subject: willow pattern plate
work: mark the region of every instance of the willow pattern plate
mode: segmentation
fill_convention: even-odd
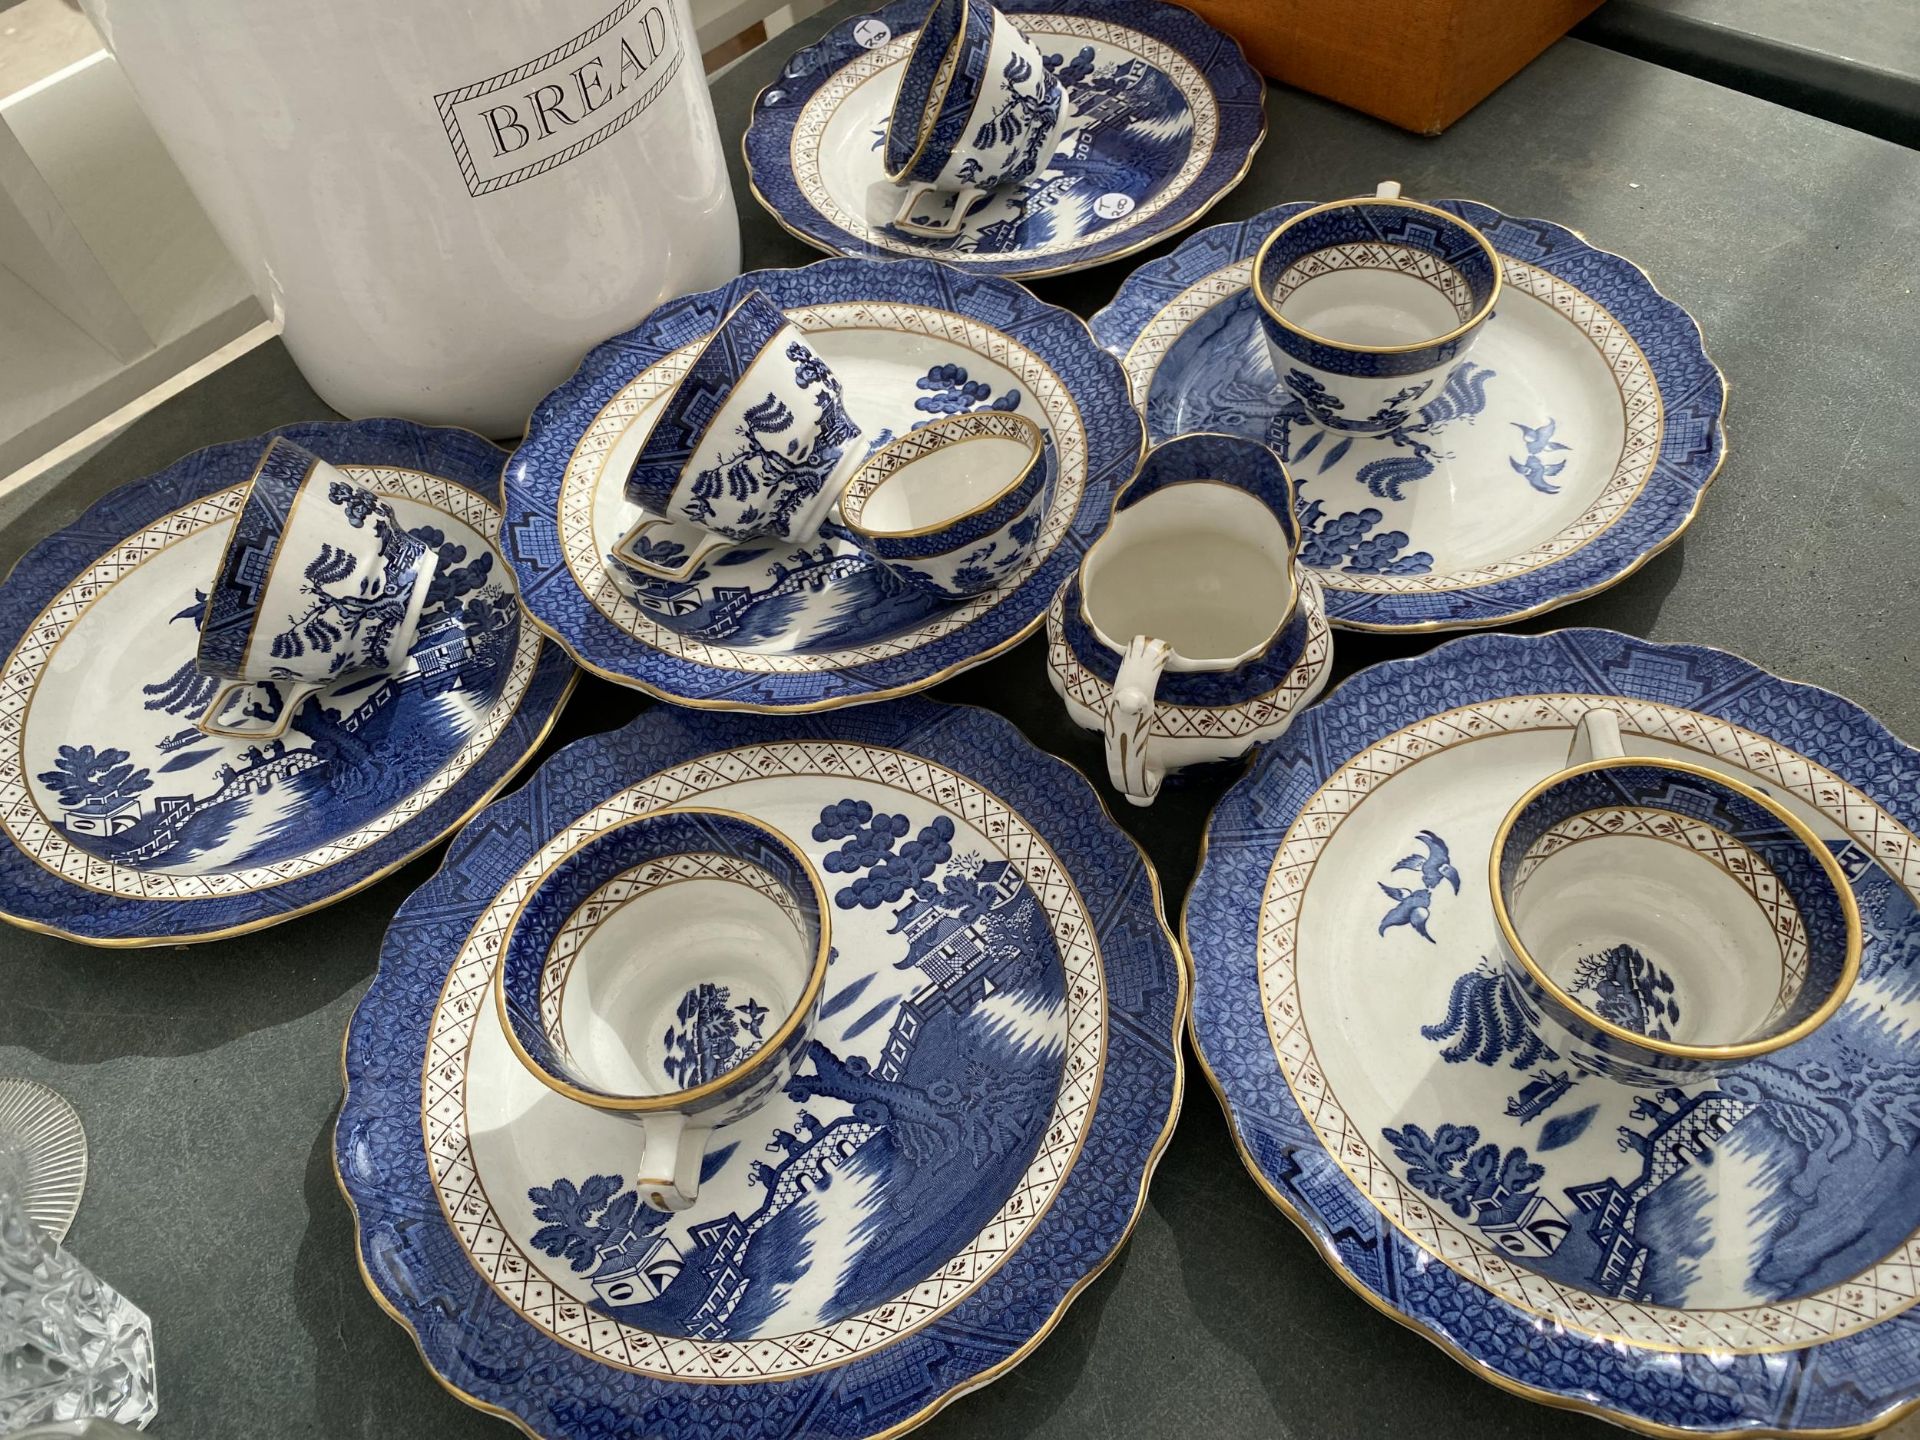
[[[1335,626],[1362,630],[1425,631],[1500,625],[1568,603],[1619,581],[1681,535],[1724,458],[1724,382],[1688,313],[1658,292],[1640,268],[1551,222],[1510,217],[1474,201],[1435,202],[1482,229],[1502,257],[1505,281],[1497,306],[1469,354],[1407,425],[1380,437],[1332,437],[1279,387],[1248,284],[1254,255],[1266,236],[1307,202],[1283,204],[1244,222],[1210,227],[1130,275],[1112,303],[1090,321],[1101,344],[1120,358],[1153,443],[1187,431],[1215,429],[1266,440],[1287,459],[1302,498],[1302,560],[1320,572]]]
[[[752,272],[719,289],[675,299],[589,354],[575,375],[540,404],[506,472],[506,551],[530,615],[587,669],[678,703],[699,708],[805,711],[862,703],[926,687],[1013,645],[1039,625],[1053,592],[1106,521],[1112,491],[1132,474],[1142,450],[1142,428],[1115,361],[1096,346],[1083,321],[1009,281],[969,275],[935,263],[826,260],[799,269]],[[665,396],[688,368],[705,338],[748,290],[757,288],[788,313],[843,384],[845,406],[862,433],[855,445],[872,447],[941,415],[986,408],[1023,413],[1044,428],[1058,464],[1033,550],[991,589],[960,603],[937,602],[897,580],[845,539],[736,545],[703,561],[682,581],[651,581],[608,558],[615,545],[645,512],[624,498],[623,482]]]
[[[0,918],[100,945],[186,943],[274,924],[357,891],[438,841],[487,801],[535,750],[570,692],[576,674],[562,652],[521,621],[512,577],[499,552],[501,450],[469,432],[371,420],[287,426],[277,430],[389,500],[410,532],[438,548],[441,562],[426,614],[461,614],[461,626],[434,626],[396,675],[340,681],[302,706],[285,738],[264,744],[203,734],[193,723],[218,683],[194,667],[203,598],[266,437],[206,448],[110,494],[23,557],[0,593],[0,826]]]
[[[1355,1290],[1502,1387],[1656,1434],[1864,1434],[1920,1400],[1920,908],[1920,756],[1840,696],[1780,679],[1726,653],[1586,629],[1534,637],[1478,636],[1357,674],[1266,749],[1216,809],[1183,924],[1197,979],[1192,1038],[1224,1102],[1248,1170]],[[1578,717],[1596,705],[1616,711],[1628,753],[1688,758],[1765,788],[1811,824],[1834,852],[1857,897],[1867,938],[1859,982],[1837,1015],[1808,1038],[1714,1078],[1657,1091],[1625,1088],[1561,1061],[1503,995],[1488,881],[1488,850],[1501,816],[1532,784],[1563,765]],[[1644,975],[1609,962],[1582,974],[1599,1006],[1630,1001]]]
[[[401,907],[345,1041],[346,1090],[334,1158],[358,1222],[359,1258],[375,1297],[414,1334],[427,1361],[453,1391],[546,1437],[869,1436],[896,1434],[1022,1359],[1127,1236],[1178,1108],[1185,981],[1150,869],[1081,777],[992,714],[916,700],[813,719],[707,715],[657,706],[625,729],[572,744],[457,837],[440,872]],[[583,839],[660,804],[691,802],[751,813],[802,843],[834,893],[832,955],[813,1042],[783,1096],[711,1137],[696,1205],[671,1217],[639,1205],[630,1184],[640,1139],[628,1124],[565,1100],[528,1075],[508,1049],[489,993],[502,930],[542,871]],[[682,1002],[712,1054],[745,1046],[757,1016],[706,984]],[[585,948],[602,922],[616,931],[620,894],[607,890],[577,910]]]
[[[1067,116],[1052,159],[1024,183],[998,192],[970,215],[955,237],[931,239],[903,232],[891,224],[904,190],[884,175],[884,132],[899,79],[929,0],[900,0],[877,12],[848,21],[791,58],[779,78],[756,98],[743,146],[755,195],[787,230],[830,253],[873,258],[934,257],[976,273],[1028,278],[1086,268],[1134,252],[1192,223],[1243,178],[1265,133],[1265,83],[1230,38],[1183,7],[1158,0],[1043,0],[1001,7],[1033,41],[1065,89]]]

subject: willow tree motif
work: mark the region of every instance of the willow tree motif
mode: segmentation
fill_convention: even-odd
[[[739,507],[726,521],[748,532],[770,528],[786,535],[797,512],[819,492],[848,442],[860,433],[845,410],[840,382],[807,346],[795,341],[783,353],[794,365],[794,382],[811,393],[817,411],[816,424],[810,437],[793,436],[782,445],[778,438],[793,429],[798,418],[787,401],[772,392],[745,411],[736,433],[744,443],[695,477],[685,514],[698,523],[714,519],[719,513],[714,502],[724,496]]]
[[[1038,161],[1040,148],[1050,141],[1054,116],[1058,114],[1058,81],[1046,74],[1037,87],[1025,88],[1036,72],[1033,64],[1025,55],[1013,54],[1002,71],[1002,100],[975,131],[973,147],[981,152],[998,147],[1010,147],[997,172],[988,176],[971,156],[956,173],[961,182],[991,188],[1000,183],[1002,174],[1020,170],[1030,173]]]
[[[1420,1027],[1421,1036],[1432,1041],[1451,1041],[1442,1051],[1442,1059],[1448,1063],[1475,1062],[1493,1067],[1511,1053],[1511,1069],[1526,1070],[1538,1062],[1558,1059],[1516,1004],[1499,971],[1484,957],[1479,967],[1460,976],[1453,985],[1446,1014],[1439,1023]]]
[[[268,649],[274,659],[288,662],[310,652],[332,656],[351,636],[360,652],[341,647],[332,667],[335,671],[363,657],[368,666],[387,669],[392,663],[387,649],[408,610],[414,578],[421,558],[422,544],[391,523],[377,497],[369,490],[335,481],[329,488],[329,499],[344,511],[350,524],[359,529],[371,517],[379,540],[378,567],[362,576],[356,587],[343,588],[359,568],[357,556],[326,543],[303,571],[304,592],[311,600],[305,613],[273,638]]]
[[[145,709],[163,711],[170,714],[201,714],[212,700],[221,682],[219,678],[199,671],[195,657],[191,656],[164,680],[156,684],[142,685],[142,693],[149,698],[143,702]],[[169,623],[189,620],[197,632],[204,621],[207,592],[196,588],[193,603],[169,617]]]

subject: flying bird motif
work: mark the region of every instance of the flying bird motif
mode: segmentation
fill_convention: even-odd
[[[1426,888],[1409,890],[1380,883],[1379,888],[1395,903],[1382,918],[1377,932],[1384,936],[1388,929],[1404,925],[1408,926],[1430,943],[1436,943],[1426,928],[1432,904],[1432,891]]]
[[[1531,487],[1543,494],[1557,494],[1562,487],[1548,483],[1551,478],[1560,474],[1567,464],[1566,460],[1549,461],[1545,457],[1557,451],[1568,451],[1571,447],[1552,439],[1558,422],[1550,417],[1544,425],[1529,427],[1518,422],[1510,422],[1520,431],[1527,453],[1524,460],[1510,458],[1510,467],[1527,479]]]
[[[1461,876],[1451,861],[1449,848],[1439,836],[1430,830],[1422,830],[1414,837],[1424,848],[1425,854],[1410,854],[1396,863],[1391,869],[1418,871],[1422,885],[1431,891],[1443,883],[1450,883],[1455,894],[1460,892]]]

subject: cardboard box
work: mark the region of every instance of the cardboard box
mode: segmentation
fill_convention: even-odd
[[[1597,7],[1601,0],[1339,0],[1182,0],[1188,6],[1237,39],[1254,65],[1275,79],[1350,106],[1417,133],[1437,135]]]

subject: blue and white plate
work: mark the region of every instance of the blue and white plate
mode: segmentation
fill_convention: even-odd
[[[565,655],[520,620],[512,576],[500,554],[499,472],[505,453],[469,432],[371,420],[293,425],[277,430],[388,499],[409,531],[441,552],[421,639],[396,675],[342,680],[304,704],[284,738],[264,743],[208,736],[194,726],[218,682],[194,666],[203,601],[265,437],[207,448],[111,493],[29,552],[0,589],[0,872],[0,919],[99,945],[174,944],[246,931],[293,917],[360,889],[438,841],[481,807],[537,748],[577,678]],[[430,623],[452,612],[460,626]]]
[[[367,1283],[451,1390],[546,1437],[651,1440],[895,1435],[1018,1362],[1126,1238],[1178,1109],[1185,981],[1150,868],[1079,775],[990,713],[914,700],[822,718],[715,716],[658,706],[624,729],[570,745],[457,837],[440,872],[400,908],[345,1041],[346,1092],[334,1148]],[[711,1137],[696,1205],[671,1216],[638,1205],[632,1183],[641,1138],[630,1124],[567,1101],[528,1074],[507,1047],[489,991],[501,935],[530,886],[558,856],[625,818],[671,802],[722,806],[769,822],[806,847],[832,892],[833,953],[810,1052],[783,1096]],[[743,1042],[755,1019],[721,994],[688,994],[724,1046]]]
[[[634,329],[595,348],[570,379],[542,402],[506,472],[505,548],[527,609],[586,669],[685,706],[796,712],[858,704],[921,689],[1008,648],[1038,626],[1054,591],[1107,521],[1112,491],[1132,474],[1142,450],[1142,427],[1117,365],[1072,313],[1039,301],[1015,282],[965,274],[936,262],[839,260],[747,274],[721,288],[669,301]],[[722,317],[755,287],[784,309],[840,379],[847,411],[863,433],[855,446],[873,447],[942,415],[984,408],[1018,412],[1039,423],[1055,453],[1056,471],[1034,548],[992,588],[958,604],[938,602],[895,579],[846,539],[741,544],[706,557],[679,581],[650,580],[608,556],[645,512],[624,497],[623,482],[662,402]]]
[[[1352,630],[1419,631],[1502,625],[1594,593],[1622,579],[1681,534],[1722,462],[1725,387],[1692,319],[1635,265],[1550,222],[1510,217],[1474,201],[1435,202],[1486,232],[1502,259],[1506,284],[1473,349],[1410,423],[1381,437],[1340,437],[1317,428],[1277,383],[1248,282],[1261,241],[1307,202],[1283,204],[1244,222],[1210,227],[1135,272],[1090,323],[1103,346],[1121,358],[1153,443],[1185,431],[1216,430],[1265,439],[1287,458],[1302,499],[1302,560],[1320,571],[1334,625]]]
[[[884,133],[901,73],[928,8],[928,0],[898,0],[880,11],[847,21],[791,58],[779,78],[758,95],[743,145],[754,193],[785,229],[830,253],[884,259],[918,256],[940,258],[973,273],[1028,278],[1082,269],[1130,254],[1192,223],[1243,178],[1265,133],[1265,83],[1232,40],[1184,7],[1155,0],[1036,0],[1000,6],[1033,41],[1065,89],[1067,115],[1052,159],[1020,186],[1009,187],[975,209],[954,237],[931,239],[903,232],[892,223],[905,191],[885,177]]]
[[[1865,1434],[1920,1403],[1920,1007],[1920,756],[1857,707],[1830,692],[1782,680],[1724,652],[1570,629],[1538,637],[1476,636],[1358,674],[1303,716],[1219,803],[1183,923],[1197,978],[1192,1038],[1225,1103],[1247,1168],[1354,1289],[1504,1388],[1658,1434]],[[1565,763],[1573,726],[1594,705],[1616,711],[1628,753],[1688,758],[1765,788],[1821,833],[1851,880],[1868,937],[1859,982],[1837,1015],[1807,1039],[1713,1079],[1661,1091],[1629,1089],[1563,1064],[1503,999],[1487,851],[1501,816],[1533,784]]]

